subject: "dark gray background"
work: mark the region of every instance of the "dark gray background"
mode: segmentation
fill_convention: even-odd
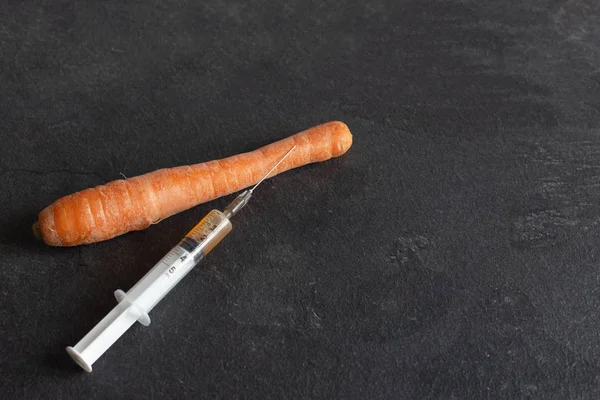
[[[600,7],[596,0],[513,0],[321,2],[283,0],[252,3],[225,1],[52,2],[3,2],[0,6],[0,397],[9,399],[30,398],[431,398],[598,398],[600,394],[600,246],[600,127]],[[347,123],[354,134],[354,147],[342,158],[292,171],[267,182],[234,222],[234,232],[153,311],[150,327],[136,325],[85,374],[67,357],[63,347],[74,344],[114,306],[113,290],[129,288],[211,208],[221,208],[231,199],[221,199],[194,208],[143,231],[98,244],[75,248],[51,248],[36,242],[29,232],[37,213],[56,198],[87,187],[161,168],[209,160],[247,151],[322,122],[338,119]]]

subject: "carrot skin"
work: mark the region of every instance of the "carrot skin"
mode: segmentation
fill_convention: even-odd
[[[163,169],[128,179],[115,181],[60,198],[40,212],[35,228],[46,244],[53,246],[74,246],[107,240],[134,230],[143,230],[151,224],[205,202],[236,192],[253,185],[293,146],[298,146],[273,173],[271,177],[290,169],[340,156],[352,146],[352,134],[343,122],[333,121],[309,129],[251,152],[240,154],[223,159],[192,165]]]

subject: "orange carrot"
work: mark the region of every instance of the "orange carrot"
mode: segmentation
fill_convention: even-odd
[[[341,122],[334,121],[314,127],[254,151],[233,156],[228,158],[187,166],[163,169],[128,179],[114,181],[104,185],[84,190],[58,199],[42,211],[34,227],[34,231],[46,244],[54,246],[72,246],[103,241],[136,230],[143,230],[151,224],[200,204],[243,189],[256,183],[294,145],[298,146],[274,172],[271,176],[306,164],[323,161],[344,154],[352,145],[352,136],[347,126]]]

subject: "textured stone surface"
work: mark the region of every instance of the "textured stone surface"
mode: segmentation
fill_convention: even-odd
[[[0,379],[1,398],[434,398],[596,398],[600,395],[599,238],[600,204],[600,72],[600,9],[595,1],[510,0],[322,2],[155,1],[151,2],[10,2],[0,5]],[[211,208],[222,208],[230,199],[219,199],[163,221],[149,229],[88,247],[47,248],[30,237],[30,226],[39,211],[58,197],[90,186],[160,168],[208,160],[248,150],[334,118],[348,123],[354,135],[354,147],[339,159],[289,172],[265,183],[234,222],[234,232],[153,311],[150,327],[135,326],[96,363],[91,376],[80,371],[63,350],[74,344],[114,305],[113,290],[129,288]]]

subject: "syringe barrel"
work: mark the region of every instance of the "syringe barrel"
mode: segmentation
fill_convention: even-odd
[[[120,303],[78,343],[74,346],[66,348],[70,356],[86,371],[91,372],[93,363],[137,320],[146,325],[150,322],[148,314],[161,299],[232,230],[231,222],[221,211],[213,210],[194,227],[180,243],[176,246],[125,294],[120,291],[114,292]]]
[[[203,218],[186,236],[182,243],[189,239],[196,241],[199,245],[198,249],[202,252],[203,256],[206,256],[225,236],[231,232],[232,228],[230,220],[226,217],[224,213],[218,210],[213,210]]]
[[[127,292],[128,298],[145,312],[149,313],[161,299],[233,229],[231,223],[221,211],[213,210],[202,219],[186,236],[180,243],[176,246]]]

